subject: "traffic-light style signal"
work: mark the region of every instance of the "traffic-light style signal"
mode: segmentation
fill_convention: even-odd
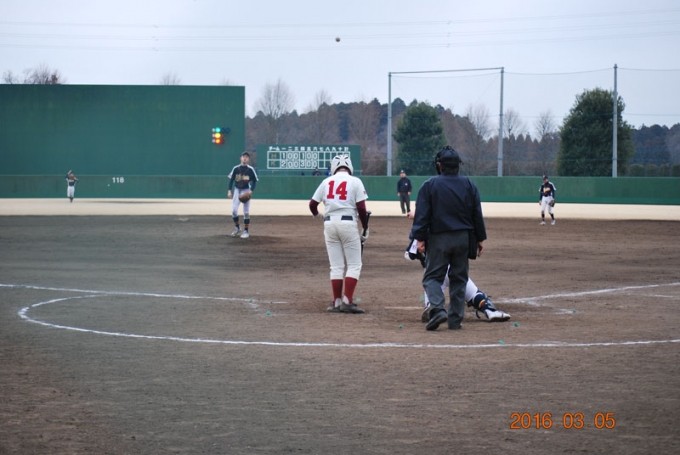
[[[216,127],[212,129],[212,142],[217,145],[222,145],[224,142],[224,133],[222,128],[220,127]]]

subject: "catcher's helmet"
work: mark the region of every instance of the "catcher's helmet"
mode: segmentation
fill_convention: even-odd
[[[434,163],[438,173],[441,173],[441,167],[454,168],[463,163],[458,153],[451,147],[447,145],[438,152],[435,157]]]
[[[351,160],[348,155],[337,155],[332,159],[331,164],[331,175],[335,174],[339,168],[343,167],[347,168],[350,174],[353,174],[353,168]]]

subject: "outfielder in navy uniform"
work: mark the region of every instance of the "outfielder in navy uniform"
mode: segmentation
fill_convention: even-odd
[[[227,197],[232,198],[232,188],[234,188],[232,206],[232,218],[235,225],[235,229],[230,236],[234,237],[239,237],[243,239],[249,238],[250,213],[250,206],[252,194],[256,186],[258,180],[257,175],[253,167],[249,165],[250,156],[248,152],[244,152],[240,158],[240,164],[234,167],[228,176],[230,179]],[[238,211],[240,203],[243,203],[244,230],[240,228]]]
[[[400,170],[400,179],[397,183],[397,192],[400,202],[400,207],[402,211],[402,214],[407,214],[407,212],[411,212],[410,205],[410,197],[412,190],[412,185],[410,179],[407,178],[404,170]]]
[[[431,306],[427,330],[436,330],[440,324],[448,321],[448,329],[461,329],[465,310],[465,291],[468,278],[471,235],[476,237],[475,245],[477,254],[481,256],[487,236],[484,223],[479,193],[476,187],[468,178],[459,175],[461,160],[457,152],[447,145],[436,154],[435,161],[438,175],[429,179],[422,184],[417,198],[415,216],[410,236],[417,241],[417,250],[421,253],[425,253],[425,270],[422,281],[423,287],[429,298]],[[450,299],[448,313],[445,308],[446,299],[442,290],[442,284],[447,274],[450,281],[449,294]]]
[[[334,302],[328,307],[327,312],[361,314],[365,311],[353,302],[353,295],[359,279],[362,267],[362,259],[361,246],[369,237],[368,220],[368,213],[365,202],[368,197],[362,182],[358,177],[353,176],[353,168],[351,160],[348,155],[337,155],[331,161],[331,176],[324,179],[318,187],[309,202],[310,211],[315,218],[322,218],[324,222],[324,236],[330,264],[330,279]],[[318,206],[322,201],[325,209],[322,216],[318,211]],[[363,230],[361,236],[357,228],[358,219],[361,223]]]
[[[555,225],[555,218],[553,212],[553,207],[555,203],[555,193],[556,189],[553,183],[549,181],[549,177],[545,174],[543,177],[543,183],[539,189],[539,204],[541,207],[541,225],[545,225],[545,211],[547,206],[550,215],[552,219],[551,225]]]
[[[79,180],[77,179],[71,170],[67,173],[66,177],[67,183],[67,196],[70,200],[70,202],[73,202],[75,191],[75,187]]]

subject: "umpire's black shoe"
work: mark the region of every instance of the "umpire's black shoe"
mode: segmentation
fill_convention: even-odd
[[[426,326],[426,330],[430,331],[437,330],[440,324],[446,322],[448,318],[445,310],[440,310],[436,312],[430,311],[431,317],[429,321]]]

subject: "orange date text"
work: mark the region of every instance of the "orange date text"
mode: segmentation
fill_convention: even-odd
[[[612,429],[616,427],[615,412],[596,412],[592,418],[587,418],[582,412],[566,412],[560,415],[554,415],[545,411],[545,413],[513,412],[510,416],[510,429],[549,429],[553,428],[578,429],[585,429],[589,428],[602,429]]]

